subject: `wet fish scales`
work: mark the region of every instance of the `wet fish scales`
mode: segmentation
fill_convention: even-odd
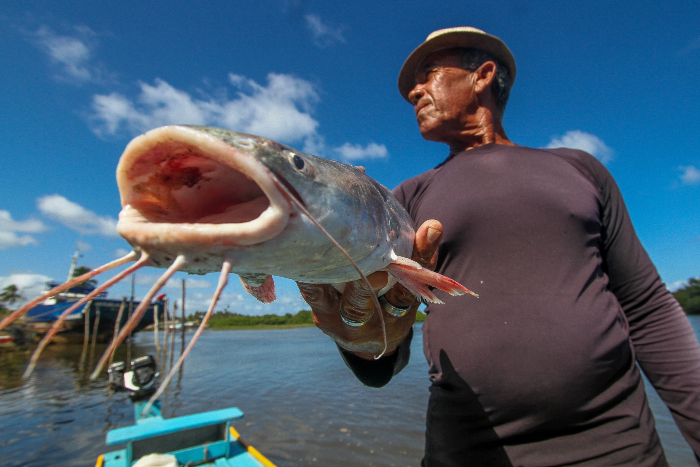
[[[152,130],[136,138],[127,147],[117,167],[117,180],[123,207],[117,229],[141,257],[129,272],[145,266],[168,268],[166,272],[149,292],[133,315],[133,319],[113,341],[93,374],[97,375],[109,355],[128,334],[161,286],[178,270],[195,274],[223,271],[215,296],[219,296],[229,272],[238,274],[247,291],[263,302],[275,300],[273,274],[301,282],[332,283],[341,291],[346,282],[359,279],[378,270],[388,271],[390,280],[382,294],[398,280],[416,295],[428,301],[440,302],[427,286],[433,286],[455,295],[473,293],[454,281],[422,268],[410,259],[415,232],[412,220],[388,190],[362,172],[349,165],[303,153],[266,138],[209,127],[175,125]],[[65,285],[52,291],[41,299],[69,288]],[[213,300],[202,327],[216,306]],[[120,261],[133,261],[138,255],[132,254]],[[100,271],[117,266],[104,265]]]

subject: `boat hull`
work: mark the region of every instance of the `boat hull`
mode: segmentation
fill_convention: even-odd
[[[89,309],[86,303],[80,306],[68,316],[58,334],[52,340],[57,343],[66,343],[83,342],[86,324],[86,307],[88,319],[87,327],[90,335],[94,337],[100,342],[107,342],[113,337],[122,301],[101,298],[92,300]],[[29,310],[23,319],[22,325],[39,338],[48,332],[62,313],[76,302],[61,302],[56,304],[44,305],[39,305]],[[156,302],[149,306],[146,312],[133,331],[135,333],[150,325],[154,324],[154,318],[156,311],[161,321],[164,313],[164,302]],[[127,322],[131,311],[135,310],[140,302],[127,303],[119,321],[119,329]]]

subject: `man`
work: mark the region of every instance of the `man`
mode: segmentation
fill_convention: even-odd
[[[589,154],[569,149],[538,150],[515,145],[506,136],[501,121],[516,70],[512,54],[501,40],[476,29],[463,27],[436,31],[407,58],[399,77],[399,91],[414,107],[420,132],[425,139],[450,145],[450,156],[436,168],[403,183],[393,191],[419,227],[413,258],[478,292],[481,298],[455,297],[436,291],[445,304],[430,306],[423,330],[424,351],[430,365],[431,393],[428,409],[424,466],[616,465],[667,466],[647,401],[637,362],[672,411],[678,425],[696,454],[700,455],[700,347],[682,310],[663,284],[636,236],[618,188],[608,171]],[[388,325],[389,352],[374,362],[382,347],[378,317],[367,290],[352,282],[341,296],[330,287],[298,284],[312,308],[316,325],[336,341],[346,362],[361,381],[374,387],[385,384],[406,365],[417,301],[399,285],[385,294],[382,313]],[[383,272],[371,275],[372,286],[379,288],[387,282]],[[346,325],[367,320],[363,326]]]

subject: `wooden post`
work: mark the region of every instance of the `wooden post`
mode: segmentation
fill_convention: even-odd
[[[87,355],[87,351],[90,334],[90,326],[89,311],[92,301],[89,301],[83,310],[84,322],[84,337],[83,348],[81,354],[81,358],[79,364],[79,370],[81,371],[84,369],[85,359]]]
[[[159,304],[156,303],[154,306],[154,341],[157,352],[161,351],[160,350],[158,335],[158,324],[159,324],[158,320]]]
[[[185,324],[186,320],[185,315],[186,315],[185,310],[185,279],[182,279],[182,332],[182,340],[184,344],[185,336]]]
[[[121,304],[118,313],[115,323],[113,335],[113,341],[118,336],[124,309],[125,310],[127,297],[123,296]],[[109,361],[109,365],[113,363],[114,352],[112,352]]]
[[[131,294],[128,313],[128,318],[127,323],[131,321],[133,311],[134,300],[135,278],[135,273],[131,275]],[[126,360],[127,364],[131,361],[131,343],[132,345],[131,338],[132,334],[130,333],[128,337],[127,346],[127,356]]]
[[[169,303],[169,299],[166,299],[165,303],[165,307],[163,321],[164,338],[163,351],[163,358],[160,364],[164,371],[165,370],[167,361],[168,341],[169,315],[170,314],[169,310],[170,308]]]
[[[93,328],[92,342],[90,350],[89,366],[92,367],[97,339],[97,335],[99,327],[100,315],[100,308],[96,306],[96,318],[94,323]]]

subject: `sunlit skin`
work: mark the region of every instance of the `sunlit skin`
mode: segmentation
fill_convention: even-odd
[[[426,140],[445,143],[450,147],[451,154],[491,143],[512,145],[506,135],[501,123],[501,114],[496,105],[491,89],[491,83],[495,79],[496,69],[495,63],[490,61],[486,62],[473,72],[460,68],[460,58],[450,50],[442,50],[429,55],[418,67],[415,77],[415,85],[408,95],[409,99],[414,106],[416,117],[420,132]]]
[[[408,96],[414,108],[420,132],[426,140],[444,143],[448,145],[452,154],[490,143],[513,145],[506,135],[501,123],[502,114],[498,108],[491,90],[491,83],[495,79],[496,67],[494,62],[486,62],[473,72],[460,68],[460,59],[449,49],[430,54],[416,69],[415,85]],[[312,308],[315,324],[344,348],[363,358],[371,359],[378,355],[382,346],[381,325],[376,313],[362,327],[348,327],[340,318],[339,309],[352,310],[352,316],[368,316],[375,310],[371,293],[358,281],[348,285],[342,295],[329,285],[298,284],[303,296]],[[387,323],[388,355],[392,354],[403,340],[414,321],[419,303],[415,297],[398,283],[384,295],[389,303],[400,308],[411,308],[405,316],[398,318],[384,313],[384,319]],[[444,229],[438,220],[428,220],[417,230],[412,258],[424,267],[434,270],[437,262],[437,250]],[[387,282],[386,272],[376,272],[368,277],[374,288],[379,291]]]

